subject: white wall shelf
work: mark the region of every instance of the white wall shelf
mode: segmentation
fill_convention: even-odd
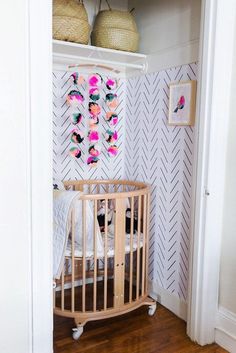
[[[143,54],[135,53],[103,48],[93,46],[89,45],[85,45],[63,41],[53,40],[53,64],[55,69],[64,70],[70,70],[71,65],[87,64],[96,65],[101,65],[108,66],[114,69],[119,70],[121,74],[138,74],[139,71],[145,73],[147,69],[147,56]]]

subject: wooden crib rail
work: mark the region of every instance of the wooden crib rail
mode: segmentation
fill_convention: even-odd
[[[64,185],[66,189],[72,188],[72,190],[84,192],[84,188],[88,186],[88,193],[85,192],[83,195],[79,195],[81,200],[102,200],[102,199],[106,200],[113,199],[111,200],[117,199],[131,197],[141,196],[145,194],[147,195],[150,191],[150,186],[142,182],[125,180],[72,180],[68,181],[64,181]],[[96,193],[92,194],[90,193],[92,185],[96,187]],[[113,185],[114,189],[114,192],[106,192],[109,188],[110,190]],[[128,187],[135,187],[135,190],[127,191]],[[122,191],[118,191],[120,186]],[[103,188],[105,192],[100,192]]]

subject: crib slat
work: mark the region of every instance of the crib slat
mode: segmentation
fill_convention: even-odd
[[[97,304],[97,200],[94,200],[94,270],[93,289],[93,311],[96,312]]]
[[[105,203],[105,227],[104,244],[104,310],[108,309],[107,308],[107,268],[108,264],[107,257],[107,246],[108,228],[108,201],[106,198]]]
[[[141,204],[142,196],[138,196],[138,231],[137,248],[137,264],[136,281],[136,299],[140,298],[139,297],[140,275],[140,242],[141,224]]]
[[[61,310],[64,311],[64,287],[65,281],[64,283],[65,269],[65,265],[63,264],[62,272],[61,277]]]
[[[129,278],[130,276],[129,285],[129,300],[130,304],[132,302],[133,284],[133,246],[134,220],[134,197],[131,197],[131,219],[130,236],[130,271]]]
[[[85,312],[86,306],[86,200],[82,200],[82,213],[83,231],[83,251],[82,272],[82,312]]]
[[[145,260],[146,252],[146,248],[147,224],[147,195],[144,195],[143,198],[143,204],[144,202],[143,209],[143,240],[142,257],[142,296],[144,295],[145,291],[145,265],[146,261]]]
[[[67,257],[65,260],[65,275],[69,275],[69,262]]]
[[[53,288],[53,308],[55,308],[56,304],[56,288]]]
[[[146,278],[145,289],[145,293],[149,292],[148,291],[148,262],[149,244],[149,231],[150,223],[149,225],[150,219],[150,193],[148,193],[147,198],[147,220],[146,233],[147,231],[146,240],[146,273],[145,280]]]
[[[72,261],[71,266],[71,311],[74,312],[75,306],[74,307],[75,301],[75,290],[74,286],[75,270],[75,259],[74,255],[75,249],[75,211],[74,206],[72,210],[71,221],[71,225],[72,233],[71,231],[72,236],[71,253],[71,257]]]
[[[124,303],[124,274],[125,252],[125,203],[124,199],[118,198],[117,197],[115,207],[116,211],[115,216],[115,246],[114,269],[114,308],[121,307]]]

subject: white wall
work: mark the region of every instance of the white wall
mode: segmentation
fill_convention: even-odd
[[[153,72],[164,69],[168,67],[186,64],[198,61],[198,46],[200,31],[201,5],[201,0],[150,0],[146,1],[128,0],[129,9],[135,8],[134,13],[140,35],[140,46],[139,50],[141,53],[150,54],[149,61],[149,72]]]
[[[51,61],[51,6],[49,0],[20,0],[16,2],[7,1],[2,3],[0,18],[1,43],[0,70],[1,81],[0,92],[1,97],[0,114],[1,119],[0,142],[0,233],[1,240],[0,255],[0,276],[1,280],[0,303],[0,353],[52,353],[52,303],[51,240],[51,182],[50,177],[52,168],[51,163]]]
[[[31,309],[30,294],[31,279],[30,266],[30,249],[31,243],[30,239],[29,194],[27,163],[29,156],[27,141],[27,123],[29,112],[27,89],[28,89],[28,72],[27,68],[28,60],[27,0],[20,0],[16,2],[2,2],[0,25],[1,37],[1,61],[0,70],[1,82],[0,91],[1,98],[0,114],[1,118],[0,141],[0,220],[1,247],[0,254],[0,275],[2,283],[0,294],[0,301],[1,305],[0,312],[1,317],[0,324],[0,352],[9,353],[23,353],[30,352]]]
[[[220,295],[219,302],[221,306],[236,314],[236,239],[236,137],[236,124],[235,113],[236,91],[236,70],[235,66],[236,56],[236,44],[234,44],[234,60],[231,90],[231,98],[230,119],[228,137],[227,155],[226,160],[225,183],[224,212],[223,218],[222,241],[221,265],[220,282]],[[236,30],[235,32],[235,40],[236,38]]]

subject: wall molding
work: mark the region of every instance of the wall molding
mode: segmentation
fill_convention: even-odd
[[[191,63],[199,61],[199,39],[196,39],[189,42],[184,43],[180,45],[171,47],[163,50],[158,51],[155,53],[147,56],[147,73],[157,72],[169,68],[180,66]]]
[[[159,286],[157,282],[153,281],[149,281],[149,295],[172,312],[177,316],[182,319],[182,320],[187,321],[187,303],[181,299],[177,296],[171,293],[167,290]]]
[[[220,307],[217,313],[216,318],[215,340],[219,345],[230,352],[236,352],[236,314],[235,314],[223,307]]]

